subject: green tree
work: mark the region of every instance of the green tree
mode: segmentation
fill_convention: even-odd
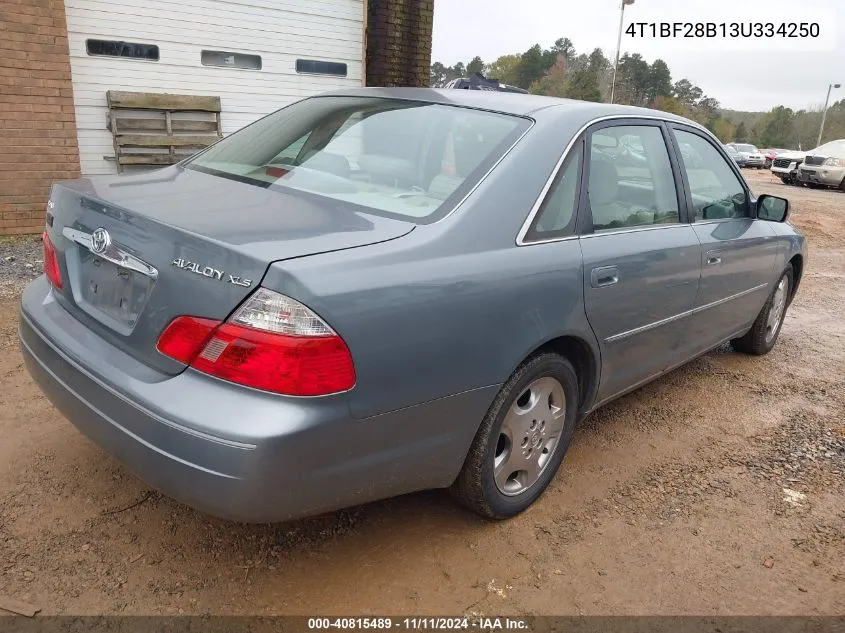
[[[671,79],[671,73],[667,64],[662,59],[657,59],[651,65],[649,69],[647,100],[648,104],[653,104],[658,97],[671,97],[673,93],[673,87]]]
[[[715,123],[713,131],[716,135],[723,143],[727,143],[733,140],[736,128],[728,119],[720,118]]]
[[[787,147],[794,137],[794,131],[795,113],[789,108],[782,106],[777,106],[764,116],[758,124],[760,144],[767,147]]]
[[[735,132],[734,137],[737,142],[745,142],[747,139],[748,133],[746,129],[745,123],[741,121],[736,128]]]
[[[682,103],[691,106],[696,104],[703,97],[703,91],[698,87],[694,85],[687,79],[682,79],[674,84],[673,89],[674,96]]]
[[[630,54],[626,53],[619,61],[617,80],[617,91],[619,95],[618,102],[641,106],[647,105],[650,80],[650,66],[639,53]]]
[[[658,96],[655,100],[653,106],[655,109],[683,116],[689,116],[689,112],[682,102],[678,98],[671,96]]]
[[[444,83],[446,75],[446,68],[441,62],[435,62],[431,65],[430,74],[430,85],[433,87],[439,87]]]
[[[487,72],[487,77],[498,79],[500,82],[513,85],[517,85],[519,81],[519,70],[521,62],[521,56],[516,54],[506,55],[500,57],[489,65]]]
[[[479,56],[475,56],[466,66],[466,72],[468,76],[477,73],[483,73],[484,67],[484,62]]]
[[[530,91],[534,94],[538,94],[548,96],[561,97],[568,96],[567,93],[569,82],[567,76],[567,67],[566,62],[563,56],[559,56],[553,66],[540,78],[531,84]]]
[[[598,102],[603,98],[599,86],[598,77],[588,66],[574,71],[571,76],[566,92],[567,97],[580,100]]]
[[[590,71],[594,74],[599,91],[601,95],[600,101],[605,101],[609,100],[612,78],[612,65],[609,59],[604,54],[602,48],[597,48],[589,55],[588,64]]]
[[[710,130],[714,131],[714,126],[720,117],[719,103],[716,99],[709,97],[702,97],[695,106],[693,118],[704,125]]]
[[[543,51],[538,43],[522,54],[518,74],[518,80],[517,85],[523,88],[528,89],[532,84],[543,76],[546,70],[544,64]]]
[[[551,49],[556,55],[562,55],[568,63],[575,55],[575,48],[573,42],[567,37],[557,39]]]

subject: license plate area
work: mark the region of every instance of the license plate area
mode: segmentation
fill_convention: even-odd
[[[154,282],[151,278],[139,272],[119,266],[92,253],[86,249],[79,248],[77,273],[72,281],[74,299],[78,306],[90,315],[114,330],[126,335],[133,331],[149,298]]]

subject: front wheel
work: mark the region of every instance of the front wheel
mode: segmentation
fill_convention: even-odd
[[[744,336],[731,341],[733,348],[738,351],[753,355],[763,355],[768,353],[775,345],[784,320],[793,282],[793,271],[790,265],[779,279],[773,292],[759,314],[752,327]]]
[[[453,496],[465,506],[484,517],[499,519],[511,517],[528,508],[545,490],[557,471],[567,450],[576,423],[578,396],[578,380],[572,365],[562,356],[552,353],[543,353],[526,360],[504,384],[481,424],[459,475],[451,489]]]

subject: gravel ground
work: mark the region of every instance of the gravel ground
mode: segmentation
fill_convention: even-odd
[[[34,386],[22,366],[16,343],[16,298],[0,300],[0,593],[36,604],[44,614],[461,614],[845,614],[845,213],[845,194],[785,187],[763,171],[746,175],[754,190],[789,196],[794,204],[793,220],[810,239],[810,256],[798,296],[788,312],[778,345],[768,356],[752,359],[723,347],[594,413],[577,429],[569,454],[547,493],[529,511],[507,522],[488,523],[456,507],[442,491],[414,494],[308,520],[276,525],[237,525],[205,516],[150,490],[63,420]],[[18,288],[41,253],[34,242],[2,242],[2,287]]]
[[[0,237],[0,299],[17,297],[27,282],[41,274],[43,270],[43,257],[41,244],[39,236],[27,236]]]

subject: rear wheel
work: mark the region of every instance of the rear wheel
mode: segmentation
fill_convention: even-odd
[[[552,353],[543,353],[528,359],[518,368],[501,389],[480,426],[461,471],[451,489],[453,496],[465,506],[484,517],[500,519],[514,516],[529,507],[545,490],[557,471],[570,442],[577,416],[578,380],[572,365],[562,356]]]
[[[784,320],[793,281],[793,268],[789,266],[779,279],[771,295],[759,314],[752,327],[744,336],[731,341],[733,348],[738,351],[754,355],[763,355],[769,352],[774,347]]]

